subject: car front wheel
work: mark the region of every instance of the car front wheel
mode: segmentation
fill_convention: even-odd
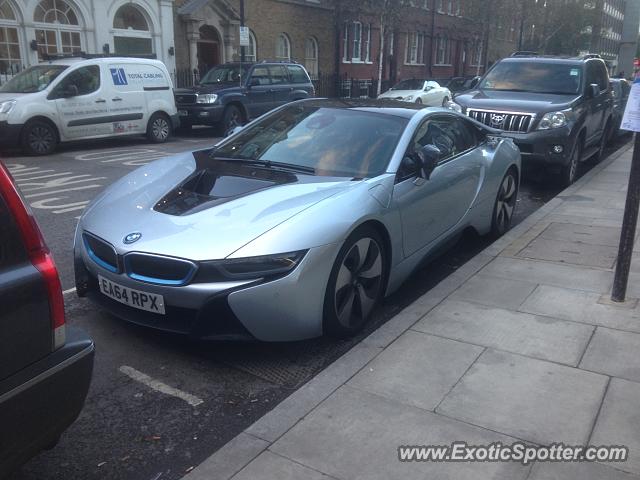
[[[518,178],[515,169],[511,168],[504,176],[499,188],[494,207],[492,218],[492,227],[491,232],[494,237],[500,237],[510,229],[515,211],[518,193]]]
[[[154,143],[163,143],[167,141],[171,135],[171,124],[169,118],[165,115],[159,112],[153,114],[149,121],[147,129],[147,138]]]
[[[576,179],[580,161],[582,154],[582,142],[578,140],[573,150],[569,163],[561,169],[560,179],[562,186],[567,187],[574,183],[575,179]]]
[[[58,137],[55,128],[47,122],[39,120],[35,120],[28,123],[24,128],[21,137],[21,142],[23,150],[30,155],[49,155],[54,151],[58,142]]]
[[[345,242],[338,254],[330,275],[325,295],[323,318],[323,328],[325,333],[331,336],[342,338],[349,337],[360,331],[367,322],[383,294],[386,275],[386,254],[383,241],[378,232],[370,227],[364,227],[353,232]]]

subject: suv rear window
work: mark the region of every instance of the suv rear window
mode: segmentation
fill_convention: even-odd
[[[519,62],[505,61],[499,63],[488,73],[479,86],[480,89],[555,94],[579,94],[582,82],[583,68],[577,64],[566,64],[553,62]]]
[[[310,80],[306,72],[302,67],[294,65],[288,65],[287,67],[289,74],[291,78],[291,83],[309,83]]]

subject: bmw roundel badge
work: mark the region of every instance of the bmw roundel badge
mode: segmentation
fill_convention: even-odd
[[[131,244],[139,240],[142,236],[143,235],[139,232],[132,232],[125,236],[123,240],[124,244]]]

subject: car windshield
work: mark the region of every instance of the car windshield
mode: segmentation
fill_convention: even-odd
[[[287,107],[271,114],[242,131],[233,140],[222,145],[212,154],[216,157],[274,162],[300,167],[312,168],[316,175],[368,178],[384,173],[407,122],[405,118],[367,111],[350,109],[296,105]]]
[[[30,67],[19,74],[15,76],[0,88],[0,92],[5,93],[29,93],[41,91],[48,87],[55,78],[69,66],[64,65],[41,65]]]
[[[579,65],[571,64],[535,62],[501,62],[492,69],[480,83],[479,88],[485,90],[516,91],[538,93],[565,94],[578,94],[582,83],[582,69]]]
[[[247,76],[248,66],[244,65],[243,66],[237,65],[222,65],[214,68],[207,72],[201,80],[200,84],[214,84],[235,83],[239,83],[241,79],[245,78]]]
[[[400,82],[391,88],[391,90],[418,90],[422,89],[426,80],[416,79],[411,79],[409,80],[405,80]]]

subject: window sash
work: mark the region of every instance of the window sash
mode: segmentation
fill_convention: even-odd
[[[353,44],[352,57],[352,61],[358,61],[361,59],[362,49],[362,25],[358,22],[353,22]]]

